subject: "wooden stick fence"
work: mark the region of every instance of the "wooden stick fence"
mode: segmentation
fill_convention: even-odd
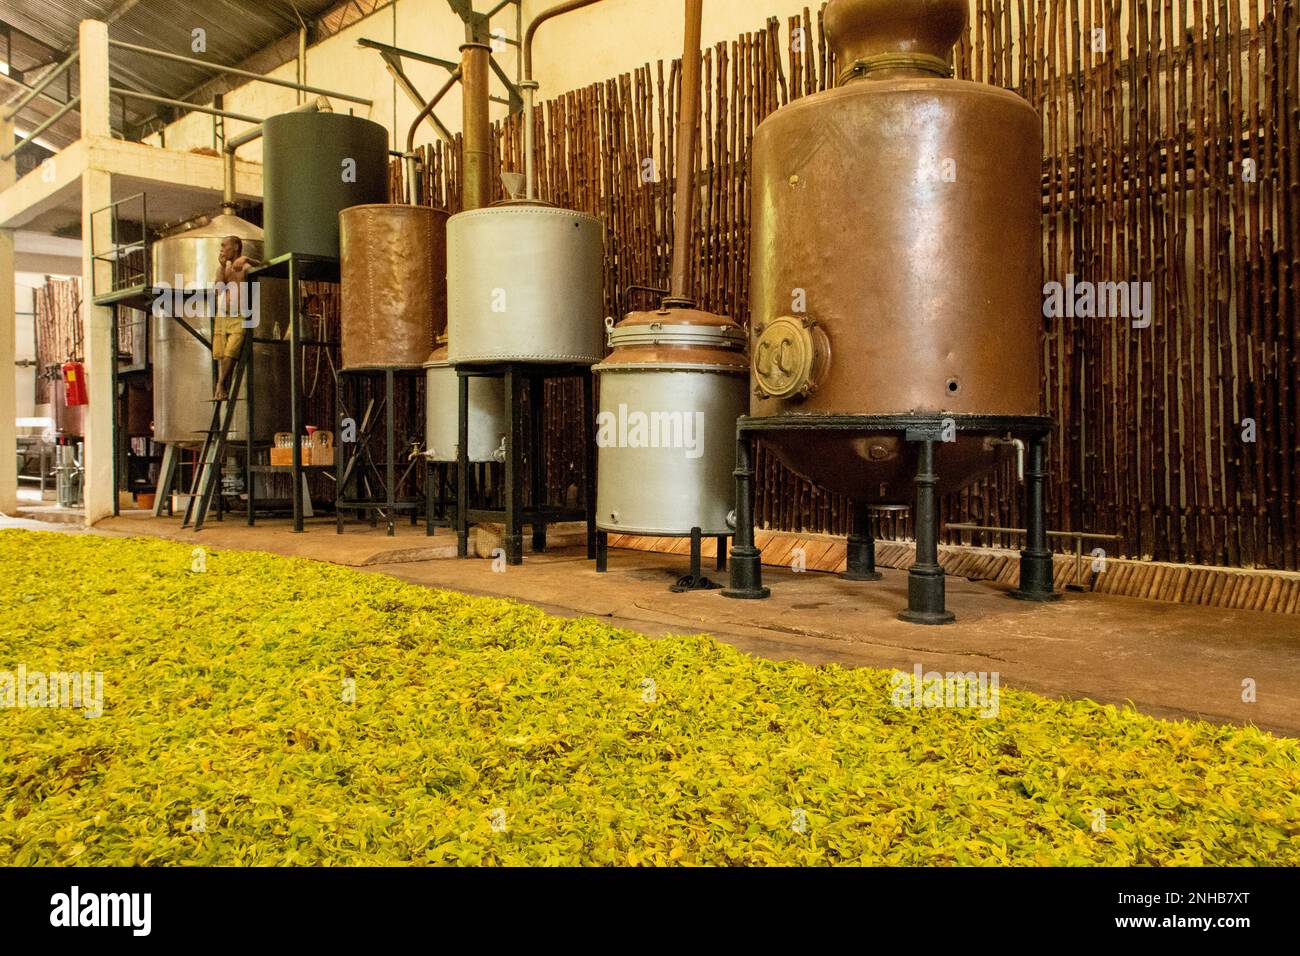
[[[1300,412],[1297,408],[1297,314],[1300,308],[1300,21],[1294,0],[972,0],[971,23],[954,57],[957,76],[1014,90],[1038,108],[1043,122],[1043,269],[1045,281],[1138,284],[1148,316],[1044,318],[1044,409],[1057,421],[1051,449],[1050,527],[1119,534],[1121,555],[1200,564],[1296,569],[1300,564]],[[610,316],[652,304],[629,286],[667,286],[672,225],[672,156],[679,64],[660,62],[547,101],[535,114],[540,196],[600,216],[606,224],[605,305]],[[755,127],[775,109],[834,84],[835,68],[819,11],[806,11],[705,51],[695,291],[702,307],[748,320],[749,149]],[[767,528],[843,534],[849,525],[846,503],[798,478],[760,449],[757,514]],[[1009,465],[943,501],[944,521],[1020,526],[1019,488]],[[578,396],[558,385],[547,421],[552,494],[581,483],[581,451],[571,426]],[[459,151],[439,144],[424,149],[423,190],[430,203],[457,210]],[[499,124],[495,148],[502,169],[523,169],[520,119]],[[878,518],[878,535],[906,538],[910,520],[903,514]],[[984,544],[1017,543],[986,536]]]

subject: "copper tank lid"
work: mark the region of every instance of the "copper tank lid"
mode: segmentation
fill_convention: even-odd
[[[830,0],[825,11],[826,30],[841,70],[840,82],[870,76],[885,77],[938,75],[951,76],[952,49],[965,30],[967,21],[967,0]]]
[[[650,368],[719,371],[736,374],[747,374],[749,365],[746,349],[748,338],[747,332],[731,318],[699,310],[684,301],[669,300],[657,311],[630,313],[616,325],[611,317],[606,320],[609,346],[614,350],[595,371],[646,369]]]
[[[744,329],[730,317],[718,315],[687,306],[676,307],[665,304],[660,310],[648,312],[631,312],[615,326],[612,319],[607,319],[608,341],[612,348],[645,346],[694,347],[742,350],[746,347],[748,336]]]

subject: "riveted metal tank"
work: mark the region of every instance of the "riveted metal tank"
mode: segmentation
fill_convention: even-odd
[[[444,342],[426,361],[426,457],[433,462],[457,462],[459,437],[458,402],[458,375],[448,359],[448,349]],[[469,441],[468,460],[475,463],[504,462],[504,441],[507,429],[504,394],[504,379],[498,378],[472,377],[469,382]]]
[[[353,206],[339,213],[341,264],[341,358],[344,371],[372,368],[423,368],[434,347],[434,339],[446,326],[446,212],[428,207],[397,204]]]
[[[339,212],[351,206],[388,202],[388,135],[383,125],[352,115],[318,111],[284,113],[267,118],[263,124],[263,193],[267,259],[274,259],[288,253],[339,258]]]
[[[733,531],[727,519],[734,501],[734,448],[736,419],[745,412],[748,374],[745,331],[731,319],[691,308],[664,308],[656,312],[634,312],[609,330],[610,356],[594,369],[600,380],[600,411],[597,421],[598,468],[597,527],[608,532],[656,535],[682,535],[698,527],[704,535],[727,535]]]
[[[751,253],[751,350],[755,387],[749,413],[756,417],[791,416],[1038,415],[1040,410],[1041,218],[1041,135],[1038,115],[1024,99],[1006,90],[950,78],[951,49],[966,25],[967,0],[831,0],[825,11],[826,28],[841,71],[837,88],[800,99],[766,118],[754,136]],[[896,431],[878,435],[764,430],[763,441],[793,470],[836,492],[872,501],[910,502],[918,452]],[[964,431],[935,449],[941,491],[959,487],[993,465],[1002,451],[984,435]]]
[[[212,330],[212,317],[206,313],[171,318],[176,303],[160,296],[150,317],[154,400],[154,440],[167,443],[200,444],[211,425],[213,382],[212,353],[178,323],[183,322],[209,340]],[[242,254],[259,263],[264,255],[262,230],[239,217],[225,212],[196,227],[156,240],[151,248],[155,295],[165,290],[206,289],[216,278],[222,240],[233,235],[242,241]],[[253,379],[257,405],[256,440],[269,440],[275,432],[288,430],[291,414],[287,389],[289,378],[288,344],[255,343]],[[277,324],[282,334],[287,327],[288,289],[285,280],[258,280],[258,326],[249,330],[259,338],[273,338]],[[232,440],[243,440],[247,419],[244,397],[248,387],[245,379],[237,403]]]
[[[453,215],[447,224],[449,360],[455,365],[509,362],[594,365],[604,357],[603,294],[603,228],[599,218],[538,202],[512,201]]]

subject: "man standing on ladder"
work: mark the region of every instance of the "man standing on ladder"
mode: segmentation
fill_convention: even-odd
[[[257,300],[247,292],[245,286],[248,272],[253,265],[250,259],[242,254],[242,240],[236,236],[228,236],[221,243],[215,286],[219,301],[215,310],[212,344],[212,355],[218,366],[213,398],[218,401],[227,399],[227,388],[230,375],[241,353],[245,336],[244,303],[251,303],[255,309]]]

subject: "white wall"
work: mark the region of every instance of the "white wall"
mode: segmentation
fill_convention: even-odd
[[[390,131],[390,148],[404,149],[407,130],[419,109],[394,82],[377,52],[357,46],[358,39],[365,38],[453,61],[459,60],[459,48],[465,39],[464,24],[444,0],[401,0],[307,49],[307,84],[374,100],[372,108],[334,99],[334,109],[341,113],[350,109],[385,126]],[[225,94],[224,107],[230,111],[264,118],[295,107],[300,101],[298,92],[253,81]],[[213,147],[213,117],[194,112],[166,128],[166,147],[175,149]],[[404,59],[404,70],[423,96],[432,96],[450,75],[442,67]],[[461,128],[461,99],[458,87],[450,91],[436,110],[440,120],[454,133]],[[494,55],[512,81],[516,74],[516,48],[503,44]],[[506,9],[491,21],[507,37],[515,37],[514,9]],[[271,76],[292,81],[297,79],[296,59],[271,72]],[[260,162],[260,142],[254,142],[240,150],[239,157]],[[416,146],[437,138],[426,122],[417,133]],[[228,136],[239,133],[250,125],[232,120],[227,125]],[[506,115],[506,106],[497,103],[493,108],[493,118]],[[503,97],[506,92],[494,78],[492,92]],[[146,141],[158,144],[156,135]],[[483,0],[477,6],[487,8]]]
[[[598,4],[549,21],[539,28],[534,45],[534,73],[540,85],[539,101],[607,79],[661,59],[669,61],[682,55],[685,0],[604,0]],[[764,29],[768,16],[779,16],[784,30],[788,17],[809,9],[815,29],[819,0],[704,0],[701,45],[706,49],[719,42],[734,40],[740,34]],[[544,10],[555,5],[556,0],[524,0],[525,23]]]

